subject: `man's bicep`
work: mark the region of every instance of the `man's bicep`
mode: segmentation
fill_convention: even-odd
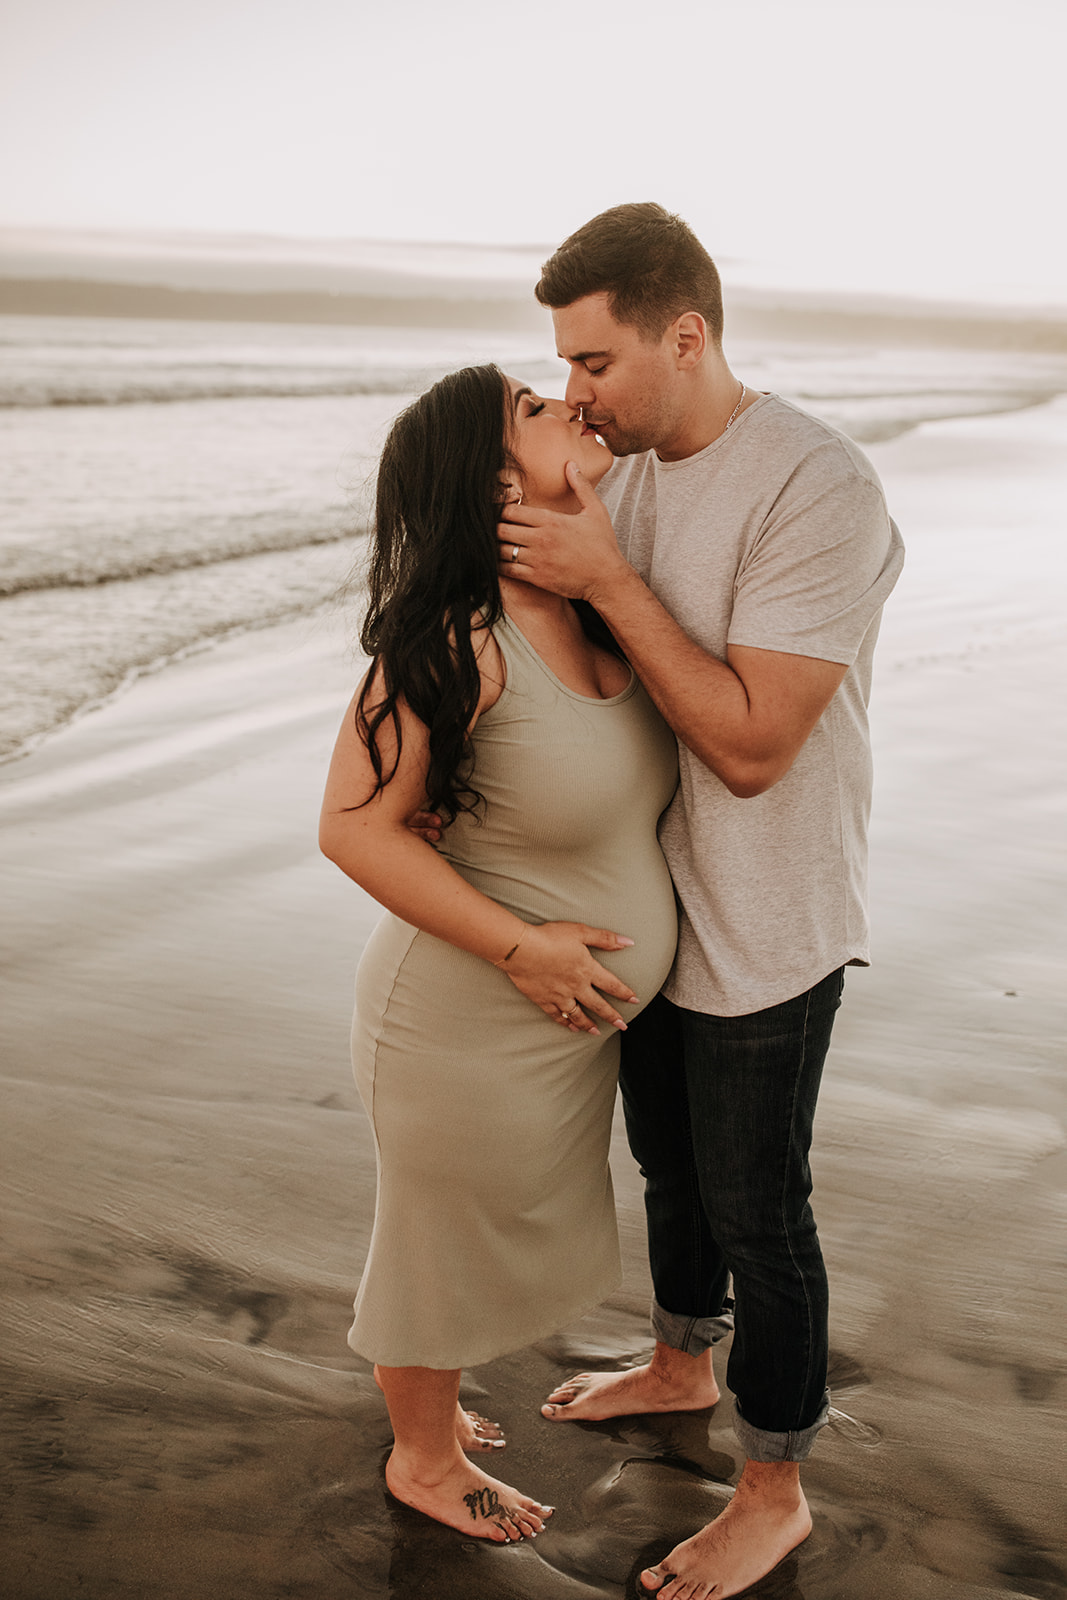
[[[727,662],[744,686],[754,724],[771,745],[795,757],[839,687],[848,669],[847,665],[818,658],[732,644],[727,647]]]
[[[734,590],[729,639],[818,660],[854,661],[872,621],[894,586],[903,559],[900,537],[889,518],[878,483],[845,478],[777,510],[738,573]]]

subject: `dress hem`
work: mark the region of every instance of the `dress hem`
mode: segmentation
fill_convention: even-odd
[[[431,1370],[450,1371],[484,1364],[523,1349],[538,1340],[557,1332],[601,1305],[622,1283],[621,1265],[612,1280],[599,1292],[594,1292],[591,1298],[583,1297],[580,1302],[560,1311],[517,1338],[502,1345],[498,1341],[491,1347],[478,1347],[474,1352],[455,1359],[443,1359],[437,1355],[432,1359],[414,1356],[407,1352],[399,1359],[370,1351],[353,1341],[354,1327],[350,1330],[347,1343],[352,1352],[376,1364],[397,1368],[424,1367]]]

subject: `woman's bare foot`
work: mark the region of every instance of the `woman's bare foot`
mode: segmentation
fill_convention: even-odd
[[[507,1443],[499,1425],[472,1411],[467,1411],[457,1402],[456,1435],[461,1449],[467,1452],[482,1452],[503,1449]]]
[[[657,1567],[644,1570],[640,1578],[641,1591],[660,1600],[721,1600],[741,1593],[767,1574],[809,1535],[812,1524],[808,1506],[800,1486],[796,1463],[748,1463],[731,1501],[719,1516],[690,1539],[677,1546]]]
[[[712,1368],[710,1351],[695,1357],[658,1345],[650,1364],[619,1372],[578,1374],[566,1380],[551,1393],[541,1411],[543,1416],[552,1421],[596,1421],[622,1415],[697,1410],[714,1405],[721,1396]]]
[[[554,1508],[544,1506],[503,1483],[490,1477],[471,1463],[457,1449],[457,1458],[440,1478],[417,1477],[391,1454],[386,1466],[386,1481],[391,1492],[397,1499],[442,1523],[474,1537],[496,1542],[517,1542],[540,1533]]]

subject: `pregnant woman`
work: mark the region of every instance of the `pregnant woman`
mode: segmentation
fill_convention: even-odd
[[[676,787],[676,743],[593,612],[498,574],[497,520],[507,500],[549,509],[578,509],[564,469],[573,460],[595,484],[612,458],[576,413],[486,366],[450,374],[395,421],[381,459],[363,644],[372,665],[342,725],[328,779],[320,832],[323,852],[386,908],[357,971],[352,1061],[378,1148],[378,1210],[348,1342],[374,1364],[395,1434],[385,1478],[395,1497],[466,1534],[502,1542],[537,1534],[552,1509],[487,1475],[463,1453],[495,1443],[458,1405],[460,1370],[519,1348],[573,1320],[617,1286],[619,1259],[608,1156],[620,1030],[658,990],[672,963],[676,931],[673,889],[656,839],[656,822]],[[449,822],[438,847],[408,827],[412,814],[432,808]]]

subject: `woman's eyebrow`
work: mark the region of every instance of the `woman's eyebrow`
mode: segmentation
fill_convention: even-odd
[[[525,396],[532,395],[533,391],[529,386],[525,386],[514,392],[513,397],[513,409],[517,409],[520,400]]]

